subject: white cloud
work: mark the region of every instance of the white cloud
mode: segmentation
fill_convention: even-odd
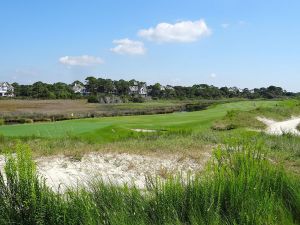
[[[147,39],[151,41],[162,42],[194,42],[198,40],[203,37],[211,35],[211,31],[206,24],[204,20],[199,20],[197,21],[182,21],[174,24],[164,23],[159,23],[156,27],[152,27],[148,29],[143,29],[138,32],[138,35]]]
[[[139,55],[142,55],[146,53],[146,50],[143,42],[130,40],[131,39],[126,38],[126,39],[115,40],[112,42],[118,46],[113,47],[115,48],[110,49],[111,51],[116,53],[119,54]]]
[[[61,63],[70,66],[90,66],[99,64],[103,64],[104,62],[101,58],[87,55],[84,55],[80,56],[65,56],[60,58],[59,61]]]

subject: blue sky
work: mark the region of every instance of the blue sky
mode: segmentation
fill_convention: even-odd
[[[260,87],[274,84],[292,91],[300,91],[300,1],[240,0],[206,0],[154,0],[150,1],[130,0],[44,0],[12,0],[0,2],[0,80],[23,83],[30,83],[40,80],[46,82],[71,82],[77,79],[83,80],[90,75],[114,79],[137,79],[150,83],[157,82],[174,85],[190,85],[196,83],[206,83],[218,86]]]

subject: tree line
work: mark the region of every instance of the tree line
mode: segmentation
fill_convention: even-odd
[[[13,84],[15,97],[47,99],[70,99],[94,97],[100,95],[114,95],[122,97],[131,97],[134,95],[138,95],[130,92],[130,87],[135,85],[140,86],[146,83],[134,80],[115,80],[100,78],[90,76],[85,79],[85,82],[75,81],[70,84],[63,83],[61,82],[50,84],[39,81],[31,85],[24,85],[16,83]],[[212,85],[204,84],[196,84],[192,86],[164,86],[158,83],[147,86],[147,95],[155,99],[209,99],[232,98],[246,98],[250,99],[263,98],[271,99],[276,98],[298,96],[298,93],[287,92],[280,87],[272,86],[265,88],[255,88],[251,90],[247,88],[241,89],[234,87],[222,87],[220,88]],[[88,96],[83,96],[82,93],[75,93],[73,89],[75,84],[83,86]]]

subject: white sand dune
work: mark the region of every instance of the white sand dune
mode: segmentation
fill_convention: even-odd
[[[300,136],[300,131],[296,129],[300,122],[300,118],[296,117],[294,117],[288,120],[284,121],[280,121],[280,122],[269,119],[262,117],[257,117],[257,121],[258,120],[264,123],[267,127],[265,131],[267,133],[273,135],[281,135],[285,133],[289,133],[295,135]]]
[[[91,153],[85,155],[81,160],[75,161],[68,157],[62,156],[43,157],[36,159],[39,174],[41,174],[46,180],[46,184],[56,190],[64,191],[67,187],[84,186],[96,179],[102,179],[104,182],[119,185],[126,183],[129,185],[134,185],[142,189],[146,187],[146,177],[167,174],[179,174],[186,175],[187,173],[201,170],[206,162],[210,158],[210,153],[204,153],[201,162],[188,158],[177,155],[151,156],[145,156],[132,154],[104,153]],[[0,156],[0,166],[2,170],[5,161],[3,156]]]

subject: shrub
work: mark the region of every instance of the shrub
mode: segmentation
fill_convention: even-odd
[[[131,101],[135,103],[141,103],[145,102],[145,98],[144,98],[140,96],[135,97],[137,96],[133,97],[132,97]]]
[[[215,122],[212,126],[211,128],[214,130],[221,131],[225,131],[234,129],[238,128],[236,127],[238,126],[232,123],[226,123],[221,121],[219,122]]]
[[[5,120],[1,118],[0,119],[0,126],[5,124]]]
[[[17,120],[18,122],[22,124],[27,123],[33,123],[34,122],[33,119],[25,118],[21,118]]]
[[[26,118],[25,121],[25,123],[33,123],[34,122],[33,119]]]
[[[88,103],[99,103],[99,100],[97,96],[93,95],[92,95],[88,97]]]

